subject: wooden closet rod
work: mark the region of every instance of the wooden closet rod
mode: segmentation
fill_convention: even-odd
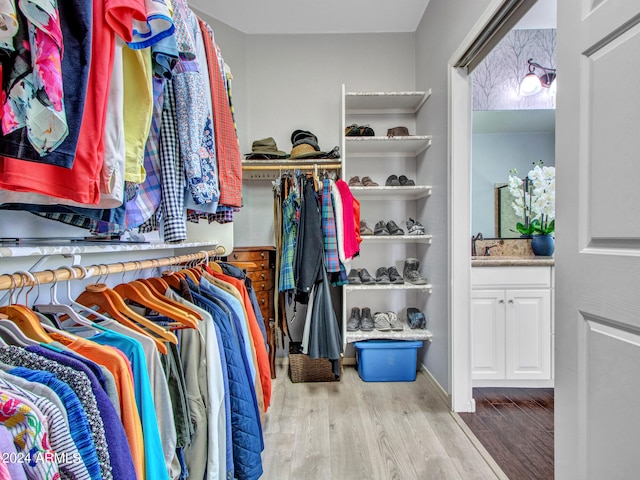
[[[72,267],[76,274],[76,279],[82,279],[97,276],[106,276],[117,273],[182,264],[193,261],[225,255],[226,251],[224,247],[220,246],[215,249],[208,251],[201,251],[196,253],[146,260],[115,263],[108,264],[92,265],[85,267],[87,275],[78,267]],[[60,268],[61,269],[35,272],[28,272],[36,279],[36,283],[43,284],[47,284],[54,283],[55,280],[60,281],[70,280],[74,278],[69,270]],[[23,286],[30,286],[34,284],[28,277],[18,272],[11,274],[0,274],[0,290],[10,290],[14,288],[19,288]]]
[[[325,164],[321,163],[315,164],[293,164],[279,165],[244,165],[241,169],[249,171],[256,170],[254,171],[267,170],[312,170],[315,166],[319,169],[341,169],[341,163],[335,163]]]

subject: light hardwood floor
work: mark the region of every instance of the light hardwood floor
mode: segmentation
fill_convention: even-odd
[[[480,452],[484,450],[459,417],[451,413],[434,387],[420,371],[415,382],[380,383],[364,382],[360,379],[354,366],[345,366],[342,381],[327,383],[292,383],[289,378],[286,364],[278,365],[271,403],[264,426],[263,479],[272,480],[300,479],[307,480],[365,480],[486,479],[507,478],[490,458],[486,460]]]

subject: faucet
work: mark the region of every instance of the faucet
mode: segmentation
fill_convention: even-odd
[[[495,244],[490,246],[485,247],[485,256],[490,256],[491,254],[490,249],[494,248],[495,247],[499,246],[499,244]]]

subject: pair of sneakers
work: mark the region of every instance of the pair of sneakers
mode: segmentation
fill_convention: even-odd
[[[374,316],[374,328],[379,331],[403,331],[404,329],[402,322],[399,319],[396,313],[392,311],[388,311],[386,312],[376,312]]]

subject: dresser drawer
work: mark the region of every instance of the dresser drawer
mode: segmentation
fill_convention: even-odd
[[[260,270],[258,271],[247,271],[246,274],[252,281],[254,285],[258,283],[265,282],[273,282],[273,270]]]
[[[260,291],[265,291],[274,289],[273,288],[273,280],[272,278],[268,278],[264,280],[253,281],[252,279],[252,285],[256,293]],[[271,275],[268,276],[271,277]]]
[[[255,262],[259,267],[262,259],[264,261],[264,268],[269,268],[269,252],[265,250],[252,250],[250,251],[234,251],[227,257],[228,261],[234,262],[237,261],[248,261]]]
[[[273,293],[272,291],[260,291],[256,293],[256,297],[261,310],[265,318],[269,318],[271,316],[271,309]]]

